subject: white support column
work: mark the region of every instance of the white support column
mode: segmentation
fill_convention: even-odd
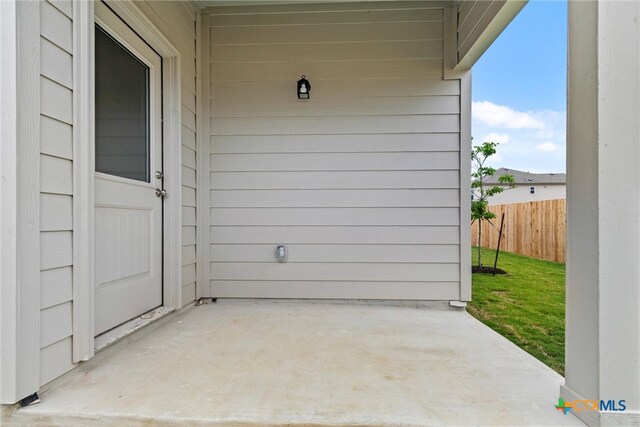
[[[94,4],[90,1],[75,1],[73,5],[73,165],[73,284],[73,363],[88,360],[94,356],[94,249],[94,198],[93,194],[95,165],[94,164],[94,87],[93,83],[94,69]]]
[[[0,62],[0,261],[0,403],[14,403],[17,399],[17,378],[15,374],[17,365],[16,352],[16,330],[17,308],[15,302],[17,298],[17,262],[16,258],[17,238],[16,228],[17,220],[17,137],[16,133],[17,107],[17,15],[15,2],[0,2],[0,48],[3,53]]]
[[[619,400],[625,400],[626,410],[572,411],[590,425],[640,425],[640,118],[640,2],[569,2],[568,115],[567,170],[568,174],[566,360],[566,381],[559,394],[568,402],[578,399],[616,401],[616,409],[620,409]]]
[[[472,75],[471,69],[457,68],[457,29],[458,15],[457,6],[452,5],[444,9],[444,80],[460,80],[460,131],[459,135],[460,153],[460,246],[460,299],[456,301],[450,301],[451,306],[466,307],[466,302],[471,300],[472,289],[471,278],[471,232],[470,227],[471,195],[471,115]]]
[[[15,2],[0,2],[0,95],[0,259],[0,403],[13,403],[30,395],[38,390],[40,378],[40,230],[39,185],[40,131],[39,127],[40,109],[40,29],[37,24],[40,13],[40,3],[36,1],[19,1]]]

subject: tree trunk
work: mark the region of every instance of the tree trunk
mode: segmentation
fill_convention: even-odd
[[[482,232],[482,219],[478,219],[478,242],[477,247],[478,251],[477,258],[477,264],[479,268],[481,265],[481,252]]]

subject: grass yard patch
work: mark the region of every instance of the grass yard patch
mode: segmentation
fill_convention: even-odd
[[[498,267],[506,270],[507,274],[493,276],[489,274],[472,274],[472,300],[468,306],[468,312],[476,318],[543,362],[564,376],[565,264],[535,259],[510,253],[500,252]],[[485,265],[493,265],[495,251],[482,248],[482,255]],[[476,259],[478,249],[474,247],[472,260]]]

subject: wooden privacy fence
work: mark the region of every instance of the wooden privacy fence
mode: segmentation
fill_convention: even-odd
[[[482,239],[481,246],[493,249],[497,247],[501,214],[505,212],[505,220],[501,246],[502,250],[536,258],[565,263],[566,237],[566,199],[551,200],[506,204],[489,206],[489,210],[495,214],[496,218],[492,220],[493,226],[484,220],[482,228]],[[477,246],[478,226],[477,222],[472,224],[472,245]]]

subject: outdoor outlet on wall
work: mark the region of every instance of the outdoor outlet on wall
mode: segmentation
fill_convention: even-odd
[[[287,249],[285,245],[278,245],[276,248],[276,259],[280,262],[284,262],[286,261],[288,256]]]

